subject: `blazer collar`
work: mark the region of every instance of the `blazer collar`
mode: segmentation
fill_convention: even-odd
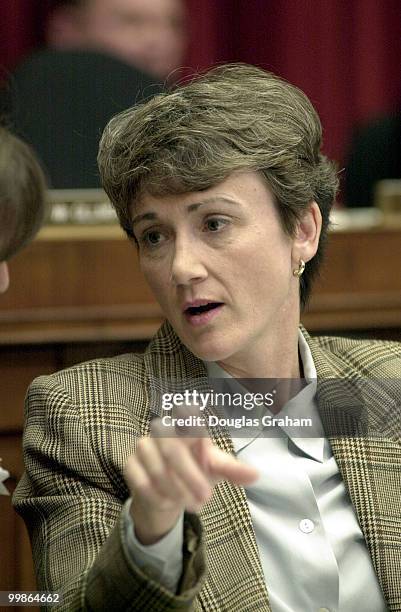
[[[301,325],[301,330],[309,346],[316,369],[317,375],[317,401],[320,414],[327,436],[369,436],[394,437],[399,436],[399,423],[397,423],[397,382],[391,379],[373,378],[363,374],[362,369],[350,361],[344,351],[335,353],[329,345],[330,339],[323,340],[311,337]]]

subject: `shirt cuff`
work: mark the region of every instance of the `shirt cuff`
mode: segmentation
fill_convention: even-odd
[[[123,509],[123,516],[126,541],[128,552],[133,562],[151,578],[159,582],[166,588],[175,593],[183,570],[183,537],[184,513],[181,514],[173,528],[160,540],[154,544],[148,545],[144,545],[139,542],[135,535],[134,522],[130,513],[132,498],[129,498],[125,503]]]

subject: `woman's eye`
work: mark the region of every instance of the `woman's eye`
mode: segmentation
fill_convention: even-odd
[[[163,240],[163,236],[161,232],[154,230],[150,230],[152,231],[145,232],[141,239],[141,242],[146,246],[150,246],[150,247],[159,245]]]
[[[211,218],[207,220],[206,219],[205,225],[208,231],[215,232],[216,232],[222,229],[227,223],[227,221],[223,219],[219,218]]]

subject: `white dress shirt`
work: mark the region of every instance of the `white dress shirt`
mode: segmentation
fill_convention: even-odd
[[[314,397],[316,390],[316,371],[308,345],[299,331],[299,348],[307,385],[283,407],[278,416],[311,417],[314,431],[311,437],[295,437],[294,430],[284,427],[276,427],[266,438],[262,434],[262,426],[257,430],[253,429],[249,438],[238,438],[238,430],[231,431],[235,453],[240,460],[257,468],[260,474],[259,480],[245,489],[269,596],[272,612],[354,612],[359,609],[368,612],[384,612],[387,608],[356,516],[328,441],[325,437]],[[182,571],[183,517],[162,540],[151,546],[142,546],[136,538],[129,512],[130,499],[125,508],[128,548],[134,559],[146,572],[174,592]],[[209,378],[230,378],[230,390],[239,383],[215,363],[206,363]]]

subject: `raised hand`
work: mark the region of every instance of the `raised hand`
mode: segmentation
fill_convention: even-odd
[[[211,497],[213,486],[221,480],[227,480],[237,485],[249,485],[257,479],[258,473],[256,469],[241,462],[217,448],[206,434],[205,430],[192,431],[190,435],[176,435],[172,437],[166,437],[166,430],[161,423],[161,419],[154,419],[151,428],[151,437],[143,437],[138,442],[136,453],[128,458],[125,468],[125,477],[133,499],[131,511],[134,520],[136,536],[142,544],[152,544],[162,538],[174,525],[183,511],[198,512]],[[190,412],[194,407],[187,407]]]

